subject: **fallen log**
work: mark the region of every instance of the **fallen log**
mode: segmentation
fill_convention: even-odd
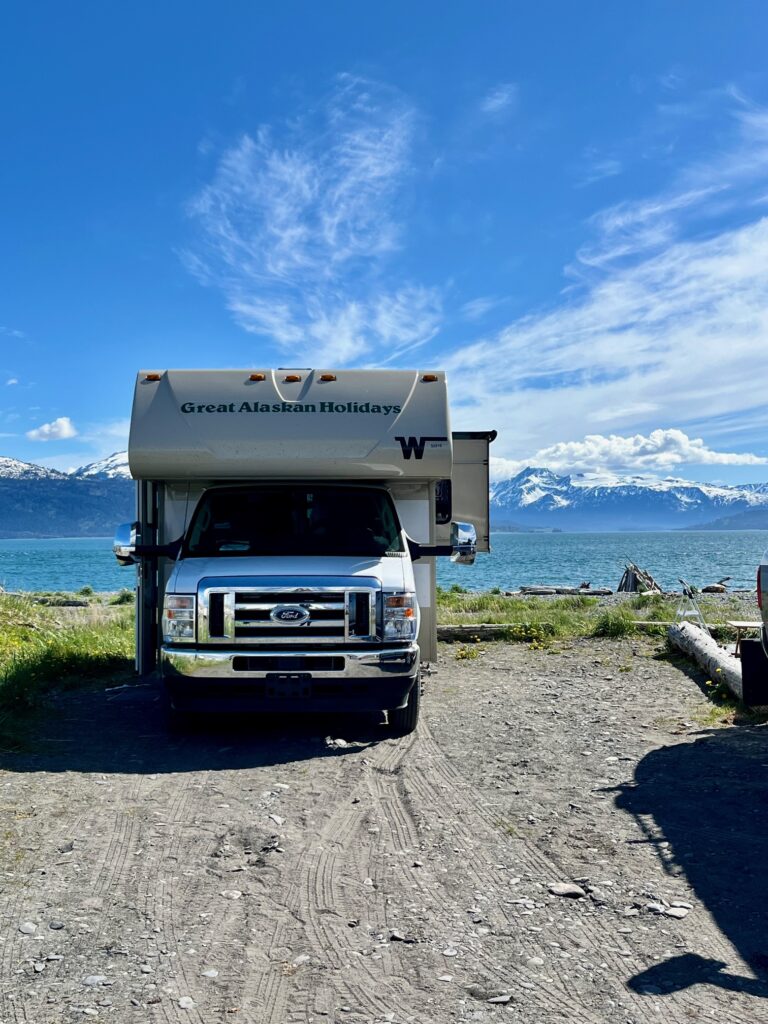
[[[668,636],[671,643],[680,650],[692,657],[714,682],[723,682],[731,693],[739,700],[743,700],[742,667],[740,660],[718,645],[716,641],[699,626],[686,622],[681,622],[669,626]]]

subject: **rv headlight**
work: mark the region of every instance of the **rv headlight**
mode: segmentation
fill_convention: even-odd
[[[162,620],[162,627],[163,637],[166,642],[176,642],[193,640],[195,633],[195,595],[183,595],[167,594],[164,600]]]
[[[384,594],[383,623],[384,640],[410,640],[415,638],[417,630],[416,598],[413,592]]]

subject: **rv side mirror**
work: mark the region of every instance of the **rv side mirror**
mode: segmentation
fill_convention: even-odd
[[[130,565],[135,563],[134,553],[135,553],[138,523],[134,522],[135,523],[123,524],[117,528],[113,544],[113,551],[118,562],[122,566]]]
[[[474,563],[477,551],[477,536],[475,526],[467,523],[453,522],[451,533],[451,545],[452,549],[451,562],[470,565]]]

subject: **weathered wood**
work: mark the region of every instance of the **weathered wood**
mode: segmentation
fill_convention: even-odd
[[[642,569],[635,564],[631,562],[627,564],[617,589],[617,592],[623,592],[636,593],[640,591],[654,593],[662,593],[662,589],[656,582],[650,573]]]
[[[441,624],[437,626],[438,640],[447,642],[472,640],[476,638],[480,640],[494,640],[505,639],[509,629],[518,629],[532,623],[520,622],[514,622],[491,624],[486,623],[470,624]],[[670,623],[638,620],[634,624],[639,631],[653,630],[670,625]]]
[[[669,627],[668,634],[671,643],[676,647],[692,657],[705,671],[712,680],[724,683],[735,697],[741,700],[743,695],[741,663],[737,658],[718,645],[716,641],[699,626],[686,622],[680,622]]]

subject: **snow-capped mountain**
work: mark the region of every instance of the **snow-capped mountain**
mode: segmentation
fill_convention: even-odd
[[[637,477],[594,483],[581,476],[558,475],[547,469],[528,467],[511,479],[493,484],[491,488],[491,513],[493,525],[497,527],[511,523],[536,528],[555,528],[577,530],[667,530],[699,525],[727,515],[731,516],[752,509],[768,509],[768,484],[733,487],[696,483],[670,477],[662,480]]]
[[[131,479],[128,463],[128,455],[126,451],[114,453],[107,457],[74,470],[71,475],[76,478],[123,479]]]
[[[0,457],[0,537],[65,537],[112,536],[117,524],[131,520],[134,515],[134,484],[119,471],[121,456],[113,456],[106,460],[103,471],[95,468],[101,464],[83,468],[91,472],[68,474],[7,457]]]
[[[66,475],[58,471],[50,469],[34,464],[7,457],[0,456],[0,479],[19,480],[63,479]]]

